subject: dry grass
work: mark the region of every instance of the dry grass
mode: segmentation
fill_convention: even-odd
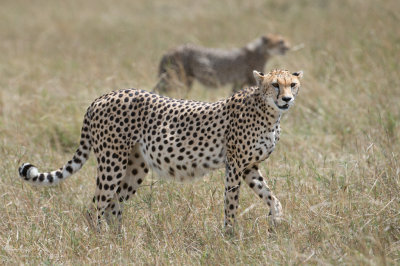
[[[378,2],[371,0],[303,1],[185,1],[181,0],[163,1],[45,1],[2,0],[0,11],[0,263],[67,264],[115,263],[156,264],[287,264],[398,264],[400,260],[400,127],[400,26],[400,1],[392,0]],[[305,71],[304,85],[295,106],[283,120],[283,134],[277,149],[263,167],[269,183],[282,202],[287,222],[271,233],[265,217],[268,208],[246,187],[242,189],[240,214],[236,236],[228,237],[222,233],[223,207],[223,171],[216,171],[194,185],[148,180],[135,198],[127,204],[123,223],[125,229],[122,238],[108,232],[98,235],[88,231],[83,214],[94,191],[95,162],[93,157],[78,174],[61,185],[53,188],[37,188],[21,182],[17,176],[17,168],[21,162],[30,161],[44,170],[62,166],[76,148],[84,112],[94,98],[112,89],[131,87],[150,89],[156,82],[158,60],[166,49],[185,42],[217,47],[233,47],[242,45],[260,35],[277,31],[296,44],[303,43],[305,48],[270,61],[267,68],[278,67]],[[229,95],[230,87],[208,91],[197,84],[187,97],[195,99],[212,101]]]

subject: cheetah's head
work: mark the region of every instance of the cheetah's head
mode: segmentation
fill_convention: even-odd
[[[263,44],[264,48],[270,56],[271,55],[283,55],[290,49],[290,45],[289,42],[279,35],[269,34],[270,35],[263,36],[261,37]]]
[[[257,82],[257,86],[266,101],[277,110],[281,112],[287,111],[294,103],[295,97],[297,96],[300,86],[300,79],[304,76],[302,71],[291,73],[286,70],[273,70],[267,74],[264,74],[255,70],[253,72],[254,77]]]

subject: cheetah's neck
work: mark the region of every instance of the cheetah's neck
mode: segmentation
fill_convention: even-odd
[[[261,119],[266,121],[266,128],[272,131],[278,126],[279,126],[282,113],[282,112],[278,110],[266,99],[261,95],[255,94],[254,97],[254,105],[256,109],[256,111]]]

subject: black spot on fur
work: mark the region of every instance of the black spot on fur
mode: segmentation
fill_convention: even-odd
[[[66,172],[67,170],[71,175],[73,172],[73,168],[71,166],[67,166],[66,168]]]

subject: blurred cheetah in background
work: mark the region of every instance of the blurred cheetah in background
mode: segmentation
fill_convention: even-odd
[[[253,75],[253,70],[263,71],[265,64],[272,55],[278,54],[283,55],[290,49],[290,45],[285,39],[278,35],[267,35],[259,38],[238,49],[228,50],[201,47],[190,44],[180,46],[175,48],[163,55],[159,65],[159,81],[155,88],[155,90],[163,94],[172,88],[182,85],[190,89],[195,79],[207,87],[218,87],[227,84],[233,84],[233,91],[237,91],[247,85],[252,86],[257,85]]]
[[[87,110],[83,122],[80,144],[71,160],[57,170],[42,173],[33,165],[26,163],[19,168],[19,174],[22,179],[35,185],[54,185],[76,173],[88,159],[92,148],[98,163],[95,195],[92,201],[98,206],[88,218],[99,226],[103,215],[108,222],[116,221],[119,228],[122,215],[122,203],[135,194],[148,173],[150,168],[161,177],[173,179],[177,181],[192,181],[215,169],[225,167],[225,226],[231,228],[234,224],[239,201],[239,191],[242,180],[269,206],[272,219],[277,222],[282,218],[282,208],[280,202],[273,194],[259,171],[259,164],[271,155],[280,136],[280,121],[282,114],[292,106],[300,88],[300,80],[304,74],[300,72],[291,73],[285,70],[274,70],[265,75],[254,70],[254,77],[258,86],[244,89],[225,99],[212,103],[173,99],[141,90],[129,89],[111,92],[96,99]],[[93,213],[97,214],[93,220]]]

